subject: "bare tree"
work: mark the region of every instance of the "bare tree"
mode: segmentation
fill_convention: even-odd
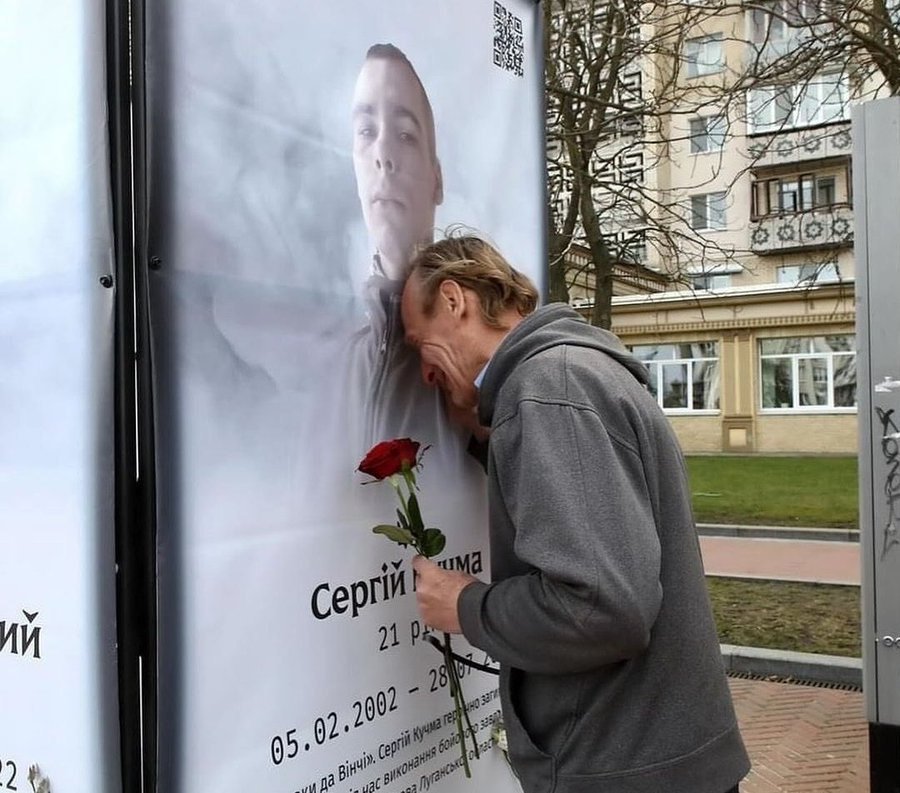
[[[683,196],[656,177],[666,167],[672,148],[687,141],[687,116],[718,116],[729,126],[736,120],[747,122],[752,133],[754,116],[771,118],[767,131],[791,128],[804,113],[820,115],[800,120],[807,125],[845,118],[848,99],[900,92],[900,0],[747,0],[735,3],[657,0],[611,3],[604,0],[544,0],[548,124],[550,297],[567,301],[573,282],[587,284],[592,291],[592,323],[609,328],[614,274],[627,265],[636,266],[648,251],[670,279],[685,282],[684,263],[749,261],[751,250],[725,246],[698,230]],[[707,28],[718,30],[723,46],[739,41],[741,58],[730,57],[727,68],[714,75],[697,80],[697,55],[692,48]],[[747,149],[745,166],[722,179],[715,171],[701,178],[730,191],[764,153],[765,138],[757,138]],[[572,256],[575,246],[588,255]]]
[[[832,124],[848,120],[850,103],[900,93],[900,2],[880,0],[745,0],[740,7],[744,22],[741,42],[745,56],[738,70],[734,69],[726,100],[735,115],[746,119],[748,134],[755,135],[747,147],[748,167],[753,168],[771,152],[789,144],[783,135],[801,129],[803,145],[812,147],[834,133]],[[835,266],[828,250],[808,254],[803,268],[805,285],[812,287],[824,271]],[[850,208],[850,134],[847,128],[844,134],[846,170],[842,178],[848,192],[846,207]],[[754,203],[766,188],[765,183],[754,179]],[[844,244],[851,244],[852,230],[849,220],[836,220],[849,228]]]
[[[650,248],[663,260],[670,275],[676,273],[686,242],[702,252],[716,245],[693,231],[680,203],[657,189],[647,178],[667,155],[666,144],[681,134],[671,124],[685,89],[679,82],[679,69],[688,27],[711,13],[706,7],[624,0],[616,4],[600,0],[547,0],[544,5],[548,130],[550,291],[552,299],[567,300],[572,282],[580,277],[593,291],[591,322],[609,328],[615,269],[641,264]],[[577,243],[590,253],[586,264],[574,265],[569,252]],[[695,105],[719,100],[720,91],[712,90],[695,101]]]
[[[868,96],[900,94],[900,2],[880,0],[750,0],[742,6],[749,13],[748,42],[752,55],[738,87],[766,83],[785,85],[811,79],[822,73],[846,75],[852,87]]]

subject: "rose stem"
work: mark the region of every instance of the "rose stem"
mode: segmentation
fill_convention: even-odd
[[[458,679],[454,676],[452,652],[450,644],[450,637],[449,633],[444,633],[444,661],[447,672],[451,696],[454,701],[454,713],[457,732],[460,742],[461,755],[463,762],[466,777],[471,779],[471,773],[468,761],[465,738],[465,733],[462,723],[460,712],[465,709],[465,704],[462,698]]]
[[[461,683],[457,670],[456,662],[454,661],[452,667],[452,673],[448,671],[448,676],[452,674],[457,690],[459,691],[462,702],[462,713],[465,719],[466,725],[472,737],[473,748],[476,758],[480,758],[476,734],[470,720],[468,713],[468,709],[465,701]],[[449,646],[449,637],[447,637],[448,644]]]

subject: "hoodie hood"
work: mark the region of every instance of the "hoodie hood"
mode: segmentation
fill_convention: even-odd
[[[490,426],[496,396],[512,370],[533,356],[551,348],[564,345],[586,347],[602,352],[615,360],[628,370],[641,384],[646,385],[649,381],[648,369],[631,354],[614,334],[606,330],[589,325],[581,315],[564,303],[553,303],[538,309],[528,316],[507,335],[495,352],[488,366],[479,395],[479,422],[486,426]]]

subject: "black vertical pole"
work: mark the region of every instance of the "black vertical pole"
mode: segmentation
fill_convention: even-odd
[[[124,793],[153,793],[155,789],[156,682],[155,637],[155,561],[152,420],[147,333],[146,292],[141,274],[140,242],[145,224],[141,197],[144,183],[142,5],[136,0],[107,0],[107,85],[114,245],[116,268],[116,371],[115,378],[117,619],[122,782]]]
[[[900,726],[870,723],[869,730],[870,788],[870,793],[900,793]]]
[[[129,10],[127,0],[106,0],[107,84],[112,212],[115,266],[115,417],[116,435],[115,470],[117,643],[122,788],[127,793],[140,793],[142,760],[141,737],[141,692],[139,675],[141,644],[138,563],[134,538],[136,532],[135,509],[137,462],[134,368],[134,268],[130,88]]]
[[[131,16],[132,131],[135,252],[135,303],[137,414],[137,433],[140,453],[136,510],[138,527],[137,544],[140,563],[140,592],[142,636],[141,665],[143,749],[143,793],[156,793],[158,770],[157,681],[158,675],[156,559],[156,470],[153,371],[150,337],[148,223],[147,137],[145,47],[146,36],[144,0],[130,0]]]

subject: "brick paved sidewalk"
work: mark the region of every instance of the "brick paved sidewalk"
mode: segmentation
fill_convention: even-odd
[[[747,679],[729,678],[730,685],[743,736],[753,764],[751,772],[741,784],[741,793],[868,793],[868,731],[862,692]]]
[[[859,584],[861,573],[859,544],[847,542],[745,538],[702,536],[700,541],[706,574],[748,578],[759,578],[839,584]]]

